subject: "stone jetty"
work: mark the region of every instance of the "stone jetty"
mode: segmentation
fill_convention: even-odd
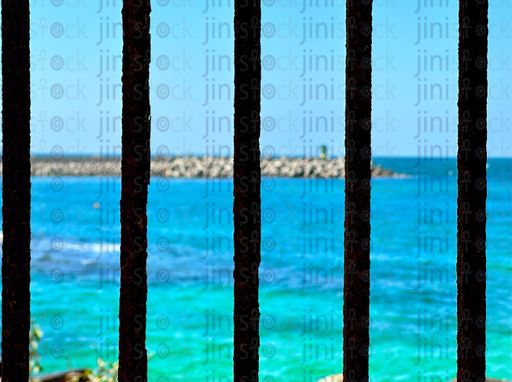
[[[151,177],[179,178],[231,178],[233,174],[233,157],[191,156],[176,156],[172,157],[156,157],[151,159]],[[31,157],[31,164],[32,176],[121,176],[121,158],[103,158],[98,156],[76,157],[36,157]],[[345,178],[344,157],[323,159],[307,157],[261,157],[261,169],[263,177],[288,178]],[[372,177],[383,177],[406,178],[404,174],[396,174],[391,170],[376,166],[372,163]]]

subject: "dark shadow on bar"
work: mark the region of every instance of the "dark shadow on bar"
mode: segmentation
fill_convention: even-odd
[[[370,198],[371,166],[371,86],[372,10],[373,4],[372,0],[347,0],[346,7],[346,49],[345,134],[345,178],[344,269],[343,341],[343,380],[354,382],[364,382],[369,380],[369,314],[370,292]]]
[[[261,71],[261,0],[243,1],[235,0],[234,28],[235,32],[234,150],[234,162],[233,185],[234,203],[233,207],[234,221],[234,382],[258,382],[259,359],[258,352],[260,343],[259,332],[259,309],[258,296],[259,280],[258,269],[261,257],[261,198],[260,194],[261,178],[259,141],[261,100],[260,95]],[[246,91],[250,89],[248,98]]]
[[[486,149],[487,137],[487,51],[488,25],[488,0],[464,0],[459,3],[459,61],[458,136],[458,154],[457,158],[458,176],[457,225],[457,381],[485,382],[486,275],[486,206],[487,188],[486,171],[487,153]]]
[[[29,0],[2,0],[2,69],[3,79],[2,88],[3,100],[2,122],[3,142],[3,177],[2,181],[3,203],[2,210],[3,218],[2,299],[2,382],[22,381],[28,381],[29,375],[30,288],[30,243],[31,229],[30,224],[31,206],[30,155],[30,51],[29,47],[30,13]]]
[[[150,41],[150,0],[124,0],[122,12],[123,31],[122,126],[122,184],[120,208],[121,222],[121,271],[119,329],[119,362],[118,381],[123,382],[134,381],[147,382],[147,375],[146,325],[147,281],[146,265],[147,259],[147,200],[150,177],[150,110],[149,87]]]

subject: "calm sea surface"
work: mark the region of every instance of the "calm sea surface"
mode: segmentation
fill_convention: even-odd
[[[371,314],[371,342],[370,375],[373,381],[395,381],[440,382],[456,377],[456,160],[417,163],[416,159],[377,159],[376,163],[411,176],[407,179],[372,179]],[[149,381],[165,382],[173,380],[215,382],[232,380],[233,243],[232,184],[230,180],[153,179],[150,186],[148,212],[148,278],[147,349],[155,355],[149,360]],[[282,381],[313,382],[324,375],[342,372],[342,343],[344,180],[262,179],[262,252],[260,296],[261,321],[260,380],[267,382]],[[119,214],[120,180],[112,177],[46,178],[32,178],[32,315],[41,326],[44,336],[39,351],[46,372],[76,367],[96,367],[96,356],[108,361],[117,360],[119,289]],[[512,235],[512,160],[490,160],[488,169],[487,266],[487,376],[512,380]]]

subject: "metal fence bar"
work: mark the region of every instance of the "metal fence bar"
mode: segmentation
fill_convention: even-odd
[[[371,83],[372,12],[373,0],[347,0],[346,7],[346,93],[345,124],[345,199],[344,272],[343,341],[343,380],[352,382],[369,381],[369,314],[370,292],[370,192],[371,170]]]
[[[260,343],[259,332],[259,309],[258,296],[259,280],[258,269],[261,257],[261,198],[260,194],[261,178],[259,139],[260,135],[260,118],[261,102],[260,93],[261,71],[261,46],[260,42],[261,30],[261,0],[235,0],[234,28],[235,32],[234,131],[234,172],[233,176],[234,188],[234,203],[233,207],[234,221],[234,382],[258,382],[259,358],[258,352]]]
[[[464,0],[459,2],[459,75],[458,84],[459,88],[458,109],[458,154],[457,159],[458,175],[457,224],[457,366],[457,381],[485,382],[486,270],[486,206],[487,188],[486,171],[487,153],[486,149],[487,137],[487,76],[488,0]]]
[[[149,88],[150,40],[150,0],[124,0],[122,12],[123,34],[123,66],[122,89],[123,93],[122,120],[122,186],[120,206],[121,222],[121,267],[119,349],[119,371],[118,378],[120,382],[147,381],[147,352],[145,344],[146,339],[147,285],[146,263],[147,259],[147,200],[150,177],[150,111]]]
[[[29,44],[30,32],[30,12],[28,0],[2,0],[2,100],[3,104],[2,119],[3,147],[2,207],[3,221],[2,228],[4,236],[2,247],[3,252],[2,261],[2,382],[28,381],[29,375],[30,290],[30,238],[31,234],[30,219],[31,214],[30,117],[31,113],[30,82],[30,49]]]

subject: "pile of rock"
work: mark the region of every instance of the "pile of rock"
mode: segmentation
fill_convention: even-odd
[[[151,160],[151,176],[157,176],[171,178],[231,178],[233,174],[233,157],[189,156],[177,156],[173,157],[156,157]],[[105,158],[90,156],[81,158],[71,157],[52,158],[48,157],[32,157],[31,162],[32,176],[121,176],[121,158]],[[272,157],[261,157],[261,173],[265,177],[300,178],[345,178],[345,165],[344,158],[332,158],[332,159],[285,157],[276,158]],[[406,177],[379,166],[375,166],[372,161],[372,177]]]

